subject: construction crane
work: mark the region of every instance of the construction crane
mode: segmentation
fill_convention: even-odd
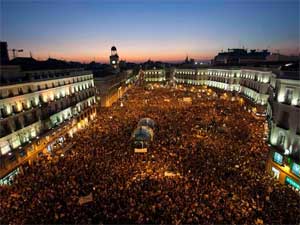
[[[16,58],[16,53],[21,52],[23,52],[23,49],[9,49],[10,52],[11,50],[13,54],[13,58]]]

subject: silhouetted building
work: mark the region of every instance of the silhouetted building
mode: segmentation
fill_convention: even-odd
[[[8,50],[7,46],[7,42],[0,42],[0,63],[1,65],[5,65],[8,64],[9,60]]]
[[[23,71],[24,70],[40,70],[59,69],[79,68],[83,67],[82,66],[82,64],[77,62],[69,62],[61,60],[50,58],[46,59],[48,60],[40,61],[35,59],[31,57],[16,57],[9,62],[10,65],[17,65],[21,67]]]
[[[277,53],[273,53],[269,55],[266,58],[267,61],[270,62],[296,62],[298,61],[299,63],[300,57],[298,56],[290,56],[284,55]]]
[[[119,69],[119,57],[117,53],[117,50],[115,46],[112,46],[111,51],[110,61],[110,65],[115,69]]]
[[[213,63],[216,65],[223,65],[228,64],[232,65],[237,64],[242,64],[253,63],[262,62],[266,60],[266,57],[270,55],[270,52],[267,50],[257,51],[253,49],[248,52],[247,49],[240,49],[236,48],[234,49],[230,49],[229,48],[227,52],[220,52],[214,59]]]
[[[195,60],[192,58],[189,59],[187,55],[186,58],[184,62],[185,65],[194,65],[195,64]]]

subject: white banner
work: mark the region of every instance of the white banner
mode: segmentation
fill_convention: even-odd
[[[135,148],[134,151],[136,153],[146,153],[147,152],[147,148]]]

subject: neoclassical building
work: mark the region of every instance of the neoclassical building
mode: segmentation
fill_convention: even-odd
[[[300,166],[299,162],[300,154],[300,76],[299,72],[292,73],[275,70],[267,70],[263,68],[216,69],[212,68],[204,69],[194,69],[172,68],[170,80],[176,84],[195,85],[212,87],[227,91],[234,92],[241,95],[249,100],[255,107],[253,113],[259,116],[266,117],[269,129],[268,142],[270,146],[270,152],[269,159],[267,163],[267,170],[277,179],[281,182],[289,185],[300,191]],[[143,72],[145,82],[162,82],[167,81],[164,70],[147,70]]]
[[[205,85],[221,89],[228,91],[234,91],[238,92],[242,94],[246,97],[250,99],[255,103],[259,105],[266,105],[268,101],[268,90],[270,85],[274,85],[274,81],[275,75],[268,71],[263,71],[247,70],[243,69],[239,70],[217,69],[174,69],[174,78],[177,83],[197,85]]]
[[[155,69],[151,70],[146,70],[144,74],[145,80],[147,82],[162,82],[166,81],[166,77],[165,70],[161,69]]]
[[[42,151],[46,150],[51,151],[53,146],[58,138],[61,142],[67,134],[71,136],[76,130],[86,122],[95,116],[96,110],[94,106],[96,102],[95,95],[93,75],[90,71],[85,71],[81,69],[64,69],[62,70],[22,71],[15,72],[14,75],[20,77],[19,82],[2,83],[0,87],[0,167],[1,183],[6,181],[3,177],[9,179],[9,172],[13,172],[30,159]]]

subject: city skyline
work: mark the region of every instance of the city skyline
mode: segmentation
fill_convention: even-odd
[[[191,1],[95,1],[84,2],[78,0],[66,1],[8,1],[4,0],[1,4],[2,17],[1,40],[8,42],[9,48],[20,48],[25,50],[21,56],[29,56],[30,51],[36,59],[45,59],[49,57],[84,62],[94,61],[108,62],[111,46],[115,45],[122,60],[140,62],[150,59],[164,61],[182,61],[187,55],[198,60],[210,60],[222,49],[244,47],[250,49],[268,49],[272,52],[279,52],[285,54],[299,54],[299,1]]]

